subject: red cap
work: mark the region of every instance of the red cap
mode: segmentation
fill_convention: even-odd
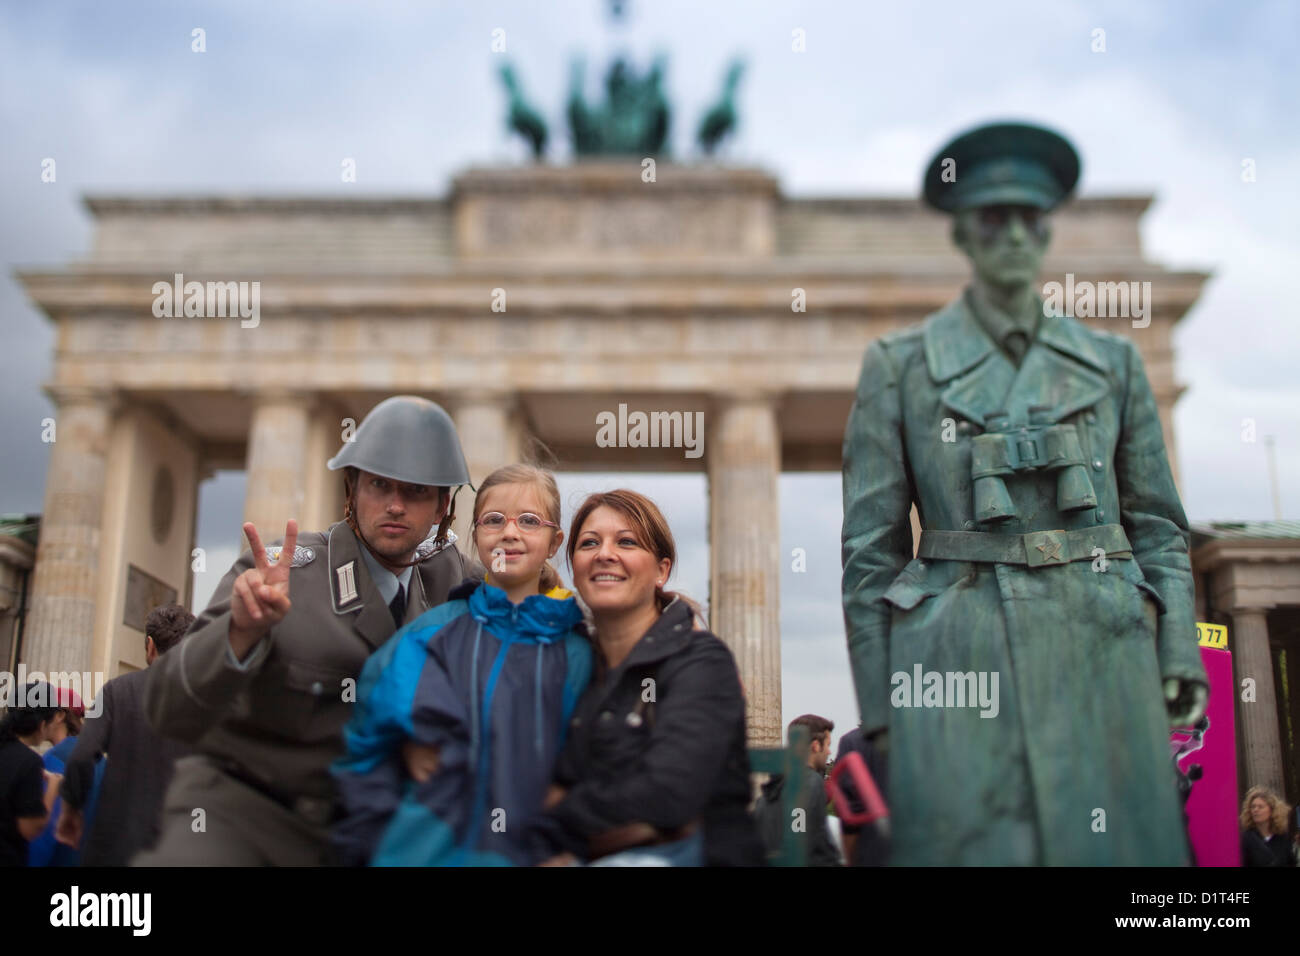
[[[70,710],[80,717],[84,716],[85,709],[82,700],[73,688],[55,687],[55,693],[56,707]]]

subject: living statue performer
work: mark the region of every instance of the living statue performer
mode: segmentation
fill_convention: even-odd
[[[1046,216],[1070,194],[1079,178],[1079,156],[1062,136],[1034,126],[1001,123],[969,131],[938,151],[924,178],[924,198],[930,206],[953,215],[953,239],[973,265],[973,279],[958,299],[916,326],[887,335],[867,349],[844,442],[843,600],[850,657],[865,732],[888,751],[894,863],[906,865],[1182,865],[1189,857],[1169,741],[1170,725],[1192,725],[1203,713],[1208,690],[1197,647],[1187,522],[1171,475],[1156,405],[1136,347],[1127,339],[1045,311],[1036,284],[1050,233]],[[909,515],[915,504],[922,531],[915,560]]]

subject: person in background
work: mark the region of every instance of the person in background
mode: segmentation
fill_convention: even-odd
[[[664,516],[651,500],[631,490],[589,495],[573,517],[567,551],[577,590],[591,612],[595,632],[596,674],[574,713],[547,800],[548,813],[539,818],[532,837],[553,854],[542,865],[566,865],[595,860],[604,865],[762,866],[764,852],[748,810],[751,794],[743,692],[733,654],[715,634],[694,626],[699,610],[683,596],[663,589],[676,561],[675,543]]]
[[[842,822],[845,862],[850,866],[885,866],[889,858],[889,837],[875,824],[864,827]],[[881,794],[887,800],[887,753],[864,735],[859,725],[841,737],[836,754],[836,765],[850,753],[856,753],[860,756]],[[840,778],[840,785],[854,813],[862,813],[866,809],[852,777],[846,774]]]
[[[783,795],[787,782],[782,774],[775,774],[765,783],[755,808],[755,817],[769,859],[778,856],[782,850],[786,828],[791,826],[804,842],[804,859],[807,866],[838,866],[841,862],[840,855],[829,833],[826,809],[825,775],[834,725],[832,721],[814,714],[805,714],[791,721],[787,729],[787,746],[792,746],[793,728],[800,727],[806,729],[807,737],[804,753],[804,772],[795,784],[799,789],[793,809],[788,817],[783,802]]]
[[[55,687],[56,705],[65,717],[59,725],[54,744],[43,756],[44,769],[52,774],[65,775],[67,761],[75,748],[85,721],[85,708],[79,695],[73,688]],[[28,865],[35,867],[53,866],[57,867],[79,865],[79,854],[74,848],[63,845],[56,838],[56,830],[64,809],[63,802],[57,794],[47,824],[39,835],[29,843]]]
[[[1248,791],[1243,802],[1240,817],[1242,831],[1242,865],[1246,867],[1279,867],[1295,865],[1288,825],[1289,807],[1270,788],[1256,785]]]
[[[152,847],[158,836],[163,798],[172,775],[175,760],[192,752],[187,745],[161,736],[147,721],[143,701],[148,670],[158,658],[181,642],[195,617],[180,605],[172,604],[154,608],[145,619],[145,669],[128,673],[108,681],[102,690],[103,702],[99,716],[90,718],[68,761],[62,787],[64,809],[56,832],[60,843],[72,849],[83,845],[82,864],[90,866],[125,866],[137,852]],[[103,775],[95,818],[89,821],[88,805],[94,798],[96,778]]]
[[[57,796],[61,777],[45,769],[37,748],[62,737],[66,711],[58,708],[55,688],[45,682],[33,681],[24,687],[24,695],[20,702],[9,708],[0,722],[0,866],[23,866],[27,864],[29,841],[38,836],[48,821],[51,809]]]

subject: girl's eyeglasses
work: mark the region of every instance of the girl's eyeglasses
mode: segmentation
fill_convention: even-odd
[[[494,531],[503,530],[510,520],[514,520],[519,530],[526,533],[539,531],[544,527],[558,528],[559,524],[544,519],[532,513],[523,513],[512,519],[499,512],[489,512],[479,517],[475,526]]]

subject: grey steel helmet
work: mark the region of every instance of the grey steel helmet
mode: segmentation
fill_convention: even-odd
[[[418,396],[400,395],[383,400],[369,412],[357,428],[356,433],[326,465],[331,471],[351,467],[399,481],[429,486],[452,487],[471,483],[467,465],[453,421],[446,411],[436,403]]]

